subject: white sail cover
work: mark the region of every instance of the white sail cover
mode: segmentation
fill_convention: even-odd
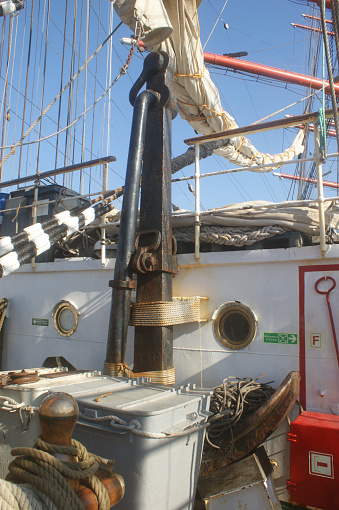
[[[200,215],[200,219],[202,227],[212,226],[227,227],[246,227],[255,228],[276,225],[292,231],[298,231],[309,236],[319,235],[319,210],[317,202],[286,202],[278,204],[265,201],[252,201],[237,204],[233,204],[220,208],[201,211]],[[324,203],[325,213],[325,218],[326,232],[331,232],[338,235],[339,229],[339,206],[332,202],[328,201]],[[178,228],[193,227],[195,220],[195,212],[180,210],[172,213],[172,226],[174,229]],[[107,231],[112,235],[118,235],[120,223],[120,211],[114,210],[109,216]]]
[[[140,28],[143,41],[148,48],[153,51],[165,50],[175,61],[174,92],[177,98],[180,116],[186,120],[194,129],[203,134],[210,134],[238,127],[233,117],[222,108],[219,93],[204,65],[203,51],[199,35],[199,25],[197,9],[202,0],[115,0],[114,5],[119,18],[135,32]],[[235,164],[242,166],[251,166],[272,163],[272,167],[261,170],[266,172],[279,167],[279,162],[291,159],[303,152],[303,131],[299,131],[292,145],[282,153],[273,155],[261,153],[250,142],[247,138],[240,136],[230,138],[226,146],[215,150],[215,153],[228,159]]]

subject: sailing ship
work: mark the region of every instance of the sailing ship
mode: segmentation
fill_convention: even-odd
[[[1,183],[4,208],[0,245],[2,316],[2,427],[4,457],[10,446],[31,445],[38,431],[37,420],[25,418],[51,390],[73,393],[82,413],[74,435],[95,453],[105,456],[109,443],[116,458],[116,469],[125,479],[127,492],[117,508],[191,508],[200,504],[212,508],[291,508],[292,502],[325,510],[338,504],[335,486],[337,466],[334,446],[318,437],[338,433],[338,347],[336,335],[336,302],[338,209],[336,196],[324,196],[321,183],[325,157],[336,162],[338,150],[327,147],[318,132],[334,114],[335,106],[327,102],[331,84],[315,78],[318,60],[311,61],[312,72],[289,72],[292,83],[309,87],[294,101],[274,98],[271,112],[266,111],[261,123],[237,122],[223,108],[208,72],[225,74],[221,66],[236,70],[234,82],[240,77],[248,87],[264,86],[245,82],[250,73],[275,79],[276,67],[248,63],[240,56],[203,53],[197,18],[199,2],[184,1],[176,12],[170,2],[156,2],[150,11],[126,10],[128,2],[65,2],[63,13],[50,0],[1,3],[3,23],[1,80],[3,84],[2,104]],[[213,428],[207,405],[213,388],[225,385],[230,376],[254,384],[263,375],[276,391],[237,428],[232,428],[233,439],[218,447],[210,432],[200,467],[205,426]],[[274,177],[267,178],[266,172],[290,162],[299,155],[295,180],[283,202],[275,203],[248,192],[259,179],[270,191]],[[170,119],[176,113],[176,100],[180,116],[188,121],[185,154],[169,162]],[[261,153],[259,133],[286,127],[284,148]],[[306,39],[319,59],[322,38],[317,3],[310,3],[311,30]],[[119,44],[120,64],[114,68],[115,39],[122,29],[113,14],[113,7],[133,33],[129,47]],[[157,96],[165,114],[164,128],[159,129],[157,112],[148,122],[146,132],[141,125],[143,109],[150,109]],[[126,139],[124,121],[130,130],[126,89],[130,88],[135,111],[129,153],[121,148]],[[222,1],[208,37],[212,44],[214,30],[229,37]],[[315,425],[317,441],[295,452],[294,440]],[[228,186],[202,187],[208,172],[217,179],[228,173]],[[290,103],[294,117],[272,122],[270,113],[281,114]],[[211,172],[207,152],[222,160],[221,169]],[[126,183],[116,167],[122,153],[127,161]],[[137,218],[141,161],[144,165],[139,224]],[[156,172],[147,176],[146,168],[172,168],[165,179]],[[238,204],[229,183],[242,190],[246,201]],[[236,468],[249,476],[231,485]],[[176,143],[183,129],[177,120],[172,134]],[[306,129],[311,122],[315,131],[315,149]],[[98,423],[111,414],[119,418],[108,425]],[[122,211],[111,205],[124,194]],[[139,93],[146,81],[149,92],[139,101]],[[283,71],[284,95],[291,94]],[[241,103],[240,120],[246,118],[247,110]],[[171,416],[155,424],[153,416]],[[184,170],[184,160],[197,165]],[[201,501],[194,502],[197,483]],[[172,178],[175,191],[168,202]],[[264,442],[266,453],[255,449]],[[290,10],[307,8],[304,2]],[[305,491],[312,481],[315,490]],[[166,73],[174,74],[172,85]],[[233,81],[229,70],[225,79]]]

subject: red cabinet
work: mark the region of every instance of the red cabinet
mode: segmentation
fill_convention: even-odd
[[[288,439],[290,443],[291,468],[288,483],[291,501],[302,506],[309,506],[323,510],[330,510],[339,509],[339,416],[309,412],[302,412],[300,416],[292,423]]]

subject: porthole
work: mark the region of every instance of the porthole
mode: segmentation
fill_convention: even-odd
[[[254,313],[249,307],[238,301],[232,301],[223,304],[215,311],[212,317],[214,321],[214,330],[218,340],[224,346],[230,349],[237,350],[242,349],[249,345],[256,335],[257,324],[257,319]]]
[[[77,309],[73,304],[68,301],[63,300],[58,303],[55,307],[53,311],[54,324],[57,331],[61,336],[68,337],[74,333],[77,328],[78,324],[78,319],[79,313]]]

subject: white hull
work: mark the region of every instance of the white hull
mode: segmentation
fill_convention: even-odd
[[[173,278],[173,296],[207,296],[207,321],[174,326],[174,360],[177,385],[192,383],[209,388],[218,385],[228,376],[256,378],[265,373],[263,382],[274,381],[273,386],[277,387],[291,370],[300,370],[302,377],[300,401],[307,410],[326,412],[337,412],[339,401],[337,389],[339,381],[338,366],[325,296],[315,292],[314,284],[322,276],[332,276],[336,281],[339,269],[339,246],[333,245],[328,248],[326,258],[321,258],[319,246],[295,248],[202,253],[198,263],[193,254],[179,255],[180,272]],[[78,369],[102,370],[105,359],[111,296],[108,282],[113,276],[114,260],[110,259],[104,267],[100,260],[82,259],[72,259],[37,265],[34,270],[29,264],[0,281],[1,296],[9,300],[8,317],[4,326],[3,370],[12,370],[40,367],[47,356],[63,356]],[[214,332],[212,316],[215,310],[227,301],[239,301],[251,308],[257,318],[257,331],[254,340],[242,350],[228,350],[218,341]],[[289,448],[286,438],[288,426],[285,421],[265,443],[266,450],[274,464],[274,478],[279,499],[288,500],[286,481],[289,475]],[[78,328],[69,338],[62,337],[56,332],[52,315],[54,307],[62,299],[73,303],[80,312]],[[264,333],[290,333],[299,339],[293,344],[264,343]],[[330,295],[335,324],[339,329],[339,319],[336,315],[339,297],[335,288]],[[127,364],[133,365],[133,328],[130,328],[127,352]],[[309,333],[321,334],[321,349],[310,346]],[[49,326],[32,325],[33,318],[48,319]],[[298,415],[296,408],[292,420]]]
[[[325,258],[319,258],[319,246],[271,250],[204,253],[198,263],[192,255],[179,255],[180,272],[173,278],[173,295],[182,297],[191,296],[207,296],[208,321],[174,326],[174,360],[176,372],[176,385],[191,382],[203,387],[217,386],[226,376],[249,377],[255,378],[266,372],[265,380],[274,380],[277,387],[290,370],[300,370],[302,375],[306,375],[306,387],[302,385],[301,400],[308,410],[331,412],[339,401],[336,391],[339,381],[338,366],[325,296],[315,292],[314,284],[319,278],[327,275],[337,279],[339,247],[331,245]],[[108,282],[112,277],[114,261],[110,259],[104,267],[99,260],[72,259],[46,264],[37,264],[35,270],[28,265],[0,281],[1,296],[9,299],[8,318],[5,324],[3,362],[3,370],[9,370],[41,366],[46,357],[62,355],[78,369],[102,370],[105,358],[111,294]],[[212,314],[224,302],[238,300],[252,309],[257,318],[257,334],[250,345],[239,351],[227,349],[217,340],[213,327]],[[61,337],[55,329],[52,314],[54,307],[61,300],[70,300],[78,309],[80,313],[78,329],[68,338]],[[266,332],[298,334],[298,341],[290,345],[263,342]],[[339,299],[338,292],[335,288],[329,295],[335,323],[339,329],[339,319],[336,315]],[[127,356],[127,363],[133,365],[133,328],[130,328]],[[321,334],[322,346],[310,347],[309,333]],[[32,318],[44,318],[49,320],[49,327],[32,325]],[[298,310],[305,306],[305,321]],[[306,364],[303,359],[304,350],[306,354]]]

